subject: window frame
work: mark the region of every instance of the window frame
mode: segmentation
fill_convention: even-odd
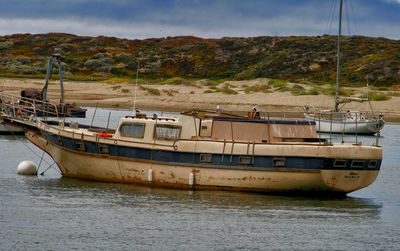
[[[146,123],[134,122],[127,122],[123,123],[120,127],[119,131],[120,131],[121,136],[125,137],[138,138],[144,138],[145,133],[146,129]],[[142,125],[143,127],[143,131],[142,136],[139,136],[127,135],[123,133],[122,128],[125,125]]]
[[[352,160],[351,164],[351,168],[357,168],[361,169],[365,167],[365,162],[367,161],[363,160]],[[358,165],[353,165],[356,163],[363,163],[363,164],[362,166]]]
[[[97,153],[102,154],[109,154],[109,146],[108,144],[104,144],[98,143],[97,146]]]
[[[175,125],[163,124],[155,124],[154,126],[153,135],[153,139],[160,140],[166,140],[173,141],[177,140],[181,138],[182,128],[182,126]],[[170,128],[179,129],[179,134],[177,138],[171,138],[157,137],[157,127],[166,127]]]
[[[200,163],[212,163],[212,154],[208,153],[201,153],[199,157]]]
[[[338,168],[343,168],[347,167],[347,160],[341,159],[335,159],[333,165],[333,167]],[[344,162],[344,164],[342,165],[340,165],[336,162]]]
[[[378,164],[378,160],[369,160],[368,163],[367,167],[370,169],[375,169]],[[373,163],[374,163],[374,165],[370,165]]]
[[[251,165],[252,163],[252,157],[247,155],[242,155],[238,157],[238,163],[241,165]]]
[[[275,167],[286,167],[286,158],[284,157],[273,157],[272,160],[272,166]],[[283,165],[281,164],[277,165],[279,164],[276,164],[282,161],[283,161]]]

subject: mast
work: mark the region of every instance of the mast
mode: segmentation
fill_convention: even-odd
[[[342,18],[342,14],[343,0],[340,0],[340,4],[339,19],[339,25],[338,36],[338,40],[337,59],[337,71],[336,84],[335,103],[335,112],[338,112],[338,103],[339,89],[339,85],[340,67],[340,54],[341,38],[341,34]]]
[[[135,89],[134,102],[133,110],[135,113],[135,117],[136,115],[136,102],[137,88],[138,82],[139,66],[139,61],[137,61],[137,66],[136,81]]]

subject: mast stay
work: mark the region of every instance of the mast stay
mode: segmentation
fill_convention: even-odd
[[[339,108],[338,110],[339,103],[338,101],[339,93],[339,87],[340,69],[340,54],[341,40],[342,16],[343,0],[340,0],[339,22],[338,39],[337,59],[337,69],[336,84],[335,103],[335,112],[338,112]]]

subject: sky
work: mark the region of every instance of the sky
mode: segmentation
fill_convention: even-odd
[[[0,35],[8,35],[18,33],[40,33],[59,32],[90,36],[113,36],[121,38],[138,39],[188,35],[206,38],[303,35],[310,36],[329,34],[337,34],[339,9],[339,0],[45,0],[0,0]],[[343,21],[343,35],[358,35],[396,39],[400,39],[400,0],[344,0]]]

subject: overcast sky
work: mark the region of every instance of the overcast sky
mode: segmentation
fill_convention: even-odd
[[[207,38],[219,38],[229,36],[240,37],[259,36],[315,35],[330,34],[337,34],[337,24],[339,0],[45,0],[0,0],[0,35],[7,35],[17,33],[37,33],[62,32],[80,35],[96,36],[101,35],[125,38],[148,38],[185,35],[190,35]],[[343,35],[360,35],[400,39],[400,0],[344,0],[343,27]]]

